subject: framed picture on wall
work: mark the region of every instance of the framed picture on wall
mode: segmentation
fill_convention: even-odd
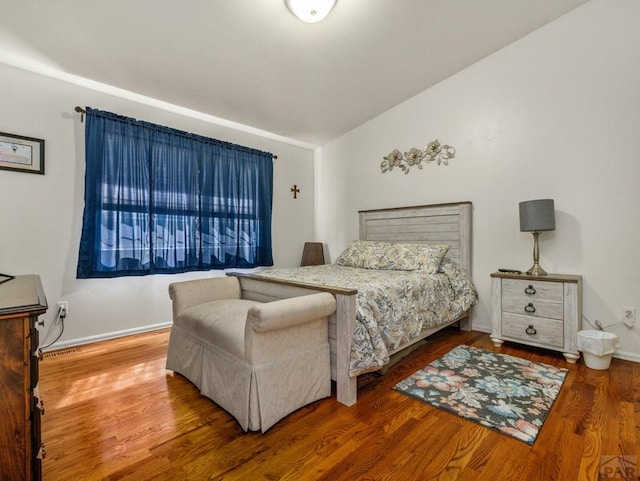
[[[39,174],[44,174],[44,140],[0,132],[0,169]]]

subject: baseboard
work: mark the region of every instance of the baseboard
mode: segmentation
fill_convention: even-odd
[[[167,328],[172,326],[172,322],[167,322],[163,323],[155,324],[124,330],[111,332],[98,335],[75,339],[58,342],[41,351],[46,352],[72,347],[128,336]]]
[[[56,343],[48,348],[42,351],[47,352],[102,341],[114,339],[131,335],[163,329],[171,327],[172,321],[125,330],[112,332],[94,336],[69,340]],[[613,358],[640,363],[640,355],[630,352],[617,350],[613,355]],[[489,333],[492,331],[489,326],[480,325],[476,326],[474,325],[472,330]]]
[[[640,355],[636,353],[622,350],[617,350],[612,357],[615,358],[640,363]],[[488,333],[491,333],[491,326],[482,325],[478,325],[474,324],[473,326],[473,330],[476,331]]]
[[[485,325],[473,323],[472,330],[475,331],[487,333],[491,334],[491,326],[489,325]]]
[[[640,355],[631,352],[618,350],[614,353],[612,357],[615,358],[640,363]]]

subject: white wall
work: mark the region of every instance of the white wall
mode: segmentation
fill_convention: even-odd
[[[54,348],[145,329],[171,321],[171,309],[166,287],[171,282],[194,278],[225,275],[220,271],[110,279],[76,280],[75,273],[82,218],[84,178],[84,126],[73,109],[76,105],[93,107],[271,152],[279,157],[274,163],[273,235],[274,261],[277,266],[294,266],[299,264],[304,241],[314,240],[314,160],[312,151],[285,143],[204,122],[0,64],[0,132],[45,139],[45,176],[0,170],[0,272],[12,274],[40,274],[50,308],[44,319],[48,321],[40,337],[45,337],[53,323],[56,301],[67,300],[70,304],[64,337]],[[297,200],[293,199],[289,189],[296,183],[301,190]]]
[[[639,193],[640,163],[640,30],[636,27],[640,16],[640,3],[636,0],[594,0],[430,89],[397,106],[324,147],[316,167],[316,237],[327,243],[332,259],[358,234],[357,210],[469,200],[474,204],[473,276],[481,297],[474,315],[474,329],[490,331],[490,273],[502,266],[526,270],[532,263],[532,235],[519,232],[518,207],[520,201],[541,198],[555,198],[557,231],[540,235],[541,264],[547,271],[583,275],[583,314],[608,324],[618,321],[621,306],[636,306],[640,315]],[[422,147],[436,138],[457,148],[457,154],[448,167],[431,165],[404,175],[399,171],[382,174],[378,164],[394,148]],[[640,361],[640,323],[630,330],[622,324],[610,329],[621,337],[619,356]],[[411,75],[409,67],[397,75]]]

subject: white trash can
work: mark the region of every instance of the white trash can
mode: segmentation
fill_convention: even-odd
[[[619,346],[618,336],[615,334],[598,330],[586,330],[578,332],[578,350],[582,352],[586,366],[592,369],[599,370],[604,370],[608,369],[611,361],[612,355]]]

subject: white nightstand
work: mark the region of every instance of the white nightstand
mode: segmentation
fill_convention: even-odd
[[[582,277],[577,275],[550,274],[543,276],[534,276],[498,272],[491,274],[492,282],[491,312],[492,328],[491,339],[496,347],[500,347],[505,340],[558,351],[562,352],[569,363],[575,363],[579,357],[577,346],[577,338],[581,317],[581,305]]]

